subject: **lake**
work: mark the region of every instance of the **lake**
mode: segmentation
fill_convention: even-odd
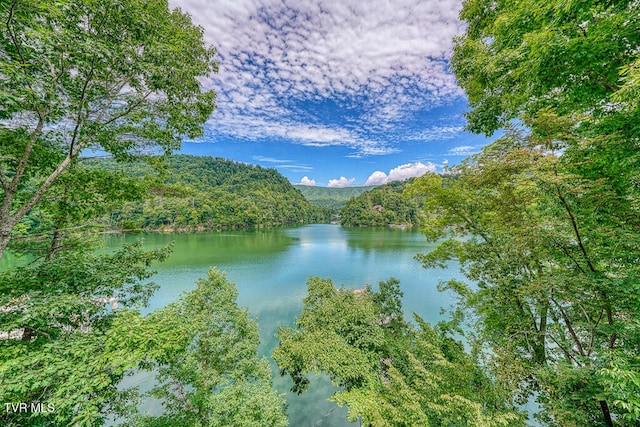
[[[344,228],[338,225],[322,224],[264,230],[230,231],[170,234],[111,235],[106,243],[110,249],[141,238],[146,248],[161,247],[173,242],[173,254],[168,260],[156,267],[158,273],[151,279],[161,286],[151,299],[149,310],[163,306],[175,300],[183,292],[194,288],[197,279],[203,277],[212,265],[227,273],[228,278],[236,283],[239,295],[237,303],[248,308],[250,313],[259,322],[261,339],[260,354],[269,358],[278,343],[274,335],[279,326],[291,325],[302,308],[302,300],[306,295],[306,282],[309,276],[330,277],[336,285],[357,288],[369,283],[375,290],[379,282],[394,277],[400,279],[405,313],[415,312],[431,324],[442,319],[439,309],[448,307],[453,301],[453,296],[437,292],[438,281],[461,277],[454,262],[445,270],[426,270],[413,258],[417,253],[428,251],[431,247],[417,230],[390,228]],[[281,393],[286,391],[290,425],[323,427],[352,426],[346,419],[346,410],[326,400],[335,389],[326,377],[319,377],[312,381],[310,390],[299,396],[288,392],[291,386],[291,380],[279,376],[272,361],[274,368],[274,385]],[[147,402],[144,409],[154,412],[158,407],[158,402]],[[150,378],[136,378],[143,388]]]

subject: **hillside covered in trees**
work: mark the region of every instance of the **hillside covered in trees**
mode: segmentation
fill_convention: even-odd
[[[395,181],[372,189],[356,197],[351,198],[340,211],[342,226],[357,226],[420,225],[421,221],[419,198],[405,194],[404,188],[411,181]]]
[[[293,187],[288,180],[275,170],[208,156],[175,155],[168,158],[166,164],[156,168],[144,163],[120,164],[110,161],[93,162],[93,167],[113,169],[121,168],[128,176],[156,174],[154,180],[148,184],[151,197],[143,201],[125,203],[121,208],[110,212],[109,223],[111,227],[130,229],[204,229],[253,227],[328,221],[328,211],[311,205],[298,190]]]

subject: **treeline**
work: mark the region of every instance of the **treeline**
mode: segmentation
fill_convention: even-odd
[[[340,211],[341,221],[342,226],[372,226],[405,225],[411,226],[420,225],[422,221],[421,208],[422,195],[412,196],[405,194],[404,189],[412,180],[408,181],[395,181],[375,188],[350,199]]]
[[[168,158],[165,164],[155,168],[143,162],[122,164],[111,161],[93,162],[94,167],[112,169],[121,168],[128,176],[156,176],[148,184],[150,196],[143,201],[128,202],[110,213],[108,223],[112,228],[133,229],[203,229],[259,227],[289,224],[329,222],[329,211],[312,205],[277,170],[206,156],[175,155]]]

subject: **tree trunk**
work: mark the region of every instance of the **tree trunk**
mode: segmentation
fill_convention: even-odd
[[[11,234],[14,226],[10,218],[5,218],[2,216],[0,216],[0,258],[1,258],[10,240]]]
[[[603,413],[605,424],[609,427],[613,427],[614,424],[613,424],[608,405],[606,401],[602,400],[598,403],[600,403],[601,409]]]
[[[11,187],[5,190],[0,208],[0,259],[9,242],[11,233],[18,221],[23,217],[36,205],[58,177],[62,174],[71,162],[78,154],[84,146],[84,144],[79,144],[70,155],[66,157],[50,175],[45,180],[26,202],[15,211],[11,213],[11,206],[17,191],[17,184],[13,188],[13,180]]]
[[[49,250],[46,256],[46,260],[48,261],[53,259],[58,251],[61,247],[63,245],[61,245],[63,237],[62,233],[59,229],[55,229],[51,244]]]
[[[29,326],[25,326],[23,332],[21,339],[21,341],[28,342],[30,342],[33,336],[35,331]]]
[[[546,365],[546,352],[547,326],[548,306],[545,302],[541,311],[540,318],[540,323],[537,334],[534,354],[534,358],[535,362],[541,366]]]

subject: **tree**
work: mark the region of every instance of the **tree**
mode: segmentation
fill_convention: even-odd
[[[380,292],[374,292],[369,286],[356,290],[335,287],[330,279],[310,278],[308,282],[308,295],[304,300],[304,307],[294,327],[280,328],[277,334],[281,342],[273,355],[283,374],[290,375],[293,381],[293,391],[301,393],[309,386],[308,374],[325,372],[340,389],[332,397],[338,404],[348,406],[348,418],[353,422],[360,416],[365,425],[374,426],[456,425],[477,426],[522,425],[522,415],[517,413],[509,403],[509,396],[499,393],[472,357],[465,353],[463,345],[451,338],[445,324],[434,329],[416,316],[417,328],[403,319],[399,281],[392,279],[380,283]]]
[[[143,331],[133,331],[132,341],[151,338],[146,351],[147,369],[156,369],[158,383],[149,394],[162,400],[166,412],[159,417],[145,416],[134,416],[134,424],[142,426],[287,426],[287,420],[283,396],[276,393],[271,386],[271,373],[269,364],[264,358],[259,359],[257,353],[259,339],[257,323],[248,317],[246,310],[236,306],[237,292],[233,283],[229,282],[224,274],[212,269],[206,279],[199,280],[196,289],[185,295],[179,300],[151,314],[149,318],[143,320]]]
[[[2,195],[0,206],[0,256],[4,250],[18,221],[34,207],[53,184],[86,148],[99,149],[121,160],[154,147],[167,151],[178,147],[183,136],[195,137],[202,134],[202,125],[214,109],[214,92],[203,90],[199,79],[215,71],[214,49],[204,46],[201,28],[194,26],[188,16],[176,9],[170,11],[167,1],[121,0],[111,2],[71,0],[57,2],[12,0],[0,3],[1,28],[0,49],[2,59],[0,75],[0,180]]]
[[[637,31],[640,21],[637,2],[628,0],[615,2],[586,1],[552,2],[521,1],[517,3],[482,0],[466,0],[459,16],[468,24],[465,33],[456,39],[452,61],[452,67],[461,87],[465,89],[472,109],[467,115],[469,128],[475,132],[490,134],[502,127],[512,119],[520,118],[524,115],[535,116],[537,112],[546,108],[554,108],[562,116],[586,115],[585,125],[615,115],[620,129],[628,135],[637,135],[637,124],[632,123],[633,111],[637,111],[637,63],[639,56],[640,38]]]
[[[137,244],[124,247],[113,254],[99,255],[70,250],[61,251],[55,258],[0,272],[0,399],[4,402],[21,402],[30,406],[28,412],[2,411],[0,422],[8,426],[39,425],[65,425],[94,426],[103,424],[109,415],[125,413],[134,395],[117,387],[121,379],[143,359],[144,346],[129,352],[123,350],[132,347],[122,344],[122,328],[131,325],[129,316],[113,307],[124,306],[132,310],[145,304],[155,288],[155,284],[143,282],[154,273],[149,269],[150,262],[164,260],[169,252],[165,249],[146,252]],[[31,405],[42,405],[43,412],[31,410]]]
[[[409,181],[395,181],[369,190],[348,200],[340,212],[341,224],[347,226],[386,226],[391,224],[396,225],[419,225],[421,221],[419,206],[420,200],[402,192]]]
[[[583,135],[580,145],[570,144],[564,147],[565,153],[576,158],[573,172],[594,180],[603,179],[609,180],[622,199],[630,200],[634,211],[640,207],[639,165],[640,157],[637,147],[640,140],[640,127],[638,123],[638,62],[640,58],[640,38],[637,29],[640,25],[637,2],[628,0],[617,2],[545,2],[526,1],[517,3],[470,0],[464,2],[460,17],[468,23],[467,32],[455,40],[452,68],[461,87],[465,89],[472,109],[467,114],[468,128],[475,132],[490,135],[514,119],[528,123],[533,131],[551,137],[547,124],[550,113],[564,119],[562,133],[571,132]],[[584,165],[580,160],[586,157],[593,160]]]
[[[478,282],[478,290],[456,283],[449,284],[463,296],[463,306],[477,317],[481,337],[499,350],[501,372],[513,380],[513,372],[529,372],[515,382],[529,382],[544,405],[546,422],[565,424],[613,425],[617,417],[630,423],[637,419],[633,392],[610,385],[613,377],[630,387],[635,377],[623,367],[634,366],[638,345],[637,309],[637,257],[640,197],[638,176],[640,130],[637,120],[638,63],[640,51],[638,2],[500,2],[465,0],[461,16],[468,24],[466,32],[456,40],[451,66],[469,98],[468,128],[489,135],[515,119],[529,129],[517,135],[511,132],[461,168],[459,180],[439,183],[433,176],[418,183],[431,198],[426,207],[432,217],[426,234],[433,239],[452,231],[468,237],[465,241],[448,239],[433,252],[420,257],[426,266],[434,266],[449,258],[460,258],[470,279]]]
[[[475,328],[493,360],[498,379],[524,395],[535,392],[544,410],[538,416],[553,425],[611,425],[616,416],[627,418],[633,416],[621,405],[614,411],[610,407],[614,397],[606,391],[603,373],[611,362],[612,354],[636,354],[640,349],[640,331],[632,320],[640,306],[636,291],[640,273],[635,261],[640,240],[635,215],[621,215],[629,202],[621,199],[612,182],[592,179],[573,173],[575,161],[570,155],[554,153],[560,135],[555,131],[550,141],[536,135],[510,131],[506,135],[457,168],[458,175],[454,180],[432,175],[415,180],[413,189],[429,197],[425,206],[428,217],[425,233],[430,241],[440,242],[434,251],[417,256],[428,269],[452,259],[459,260],[465,274],[476,286],[453,281],[443,286],[460,294],[460,308],[476,320]],[[592,160],[583,158],[583,166],[588,169]],[[564,121],[554,115],[549,120]]]
[[[22,219],[14,230],[13,237],[8,247],[15,252],[23,251],[35,256],[44,256],[48,259],[53,258],[59,251],[83,247],[89,251],[97,236],[92,239],[89,235],[105,228],[104,219],[112,210],[120,207],[124,203],[142,199],[146,194],[147,185],[142,179],[129,177],[120,172],[88,168],[79,163],[70,166],[66,172],[56,181],[42,198],[38,206]]]

